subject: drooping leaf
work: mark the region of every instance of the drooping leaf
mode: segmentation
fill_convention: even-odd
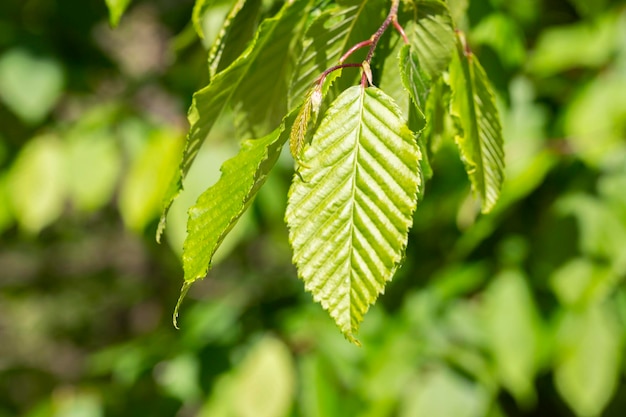
[[[414,1],[414,21],[406,23],[406,32],[412,48],[415,52],[426,74],[433,79],[439,77],[447,68],[454,53],[456,41],[451,18],[447,5],[437,0]]]
[[[265,85],[271,81],[280,84],[280,79],[276,79],[276,72],[280,73],[283,63],[279,58],[287,58],[289,54],[284,51],[289,48],[294,20],[298,20],[308,2],[301,1],[293,3],[287,2],[277,15],[264,21],[260,26],[252,43],[232,65],[215,76],[207,86],[195,93],[189,112],[188,117],[191,126],[185,144],[179,170],[171,182],[164,200],[164,208],[157,232],[158,241],[164,229],[167,211],[182,188],[182,182],[195,158],[199,149],[207,137],[224,107],[228,105],[236,94],[238,111],[249,116],[251,121],[259,120],[268,115],[268,109],[285,108],[286,97],[274,97],[277,102],[267,105],[267,98],[258,96],[259,87],[256,92],[250,91],[251,84]],[[280,112],[272,111],[272,118]]]
[[[280,150],[286,139],[286,135],[282,135],[282,127],[263,138],[245,141],[237,155],[224,163],[221,169],[222,174],[218,182],[201,194],[195,205],[190,208],[187,229],[188,234],[183,247],[183,264],[186,286],[205,276],[211,265],[212,258],[222,241],[249,205],[259,189],[266,179],[269,172],[280,154]]]
[[[104,0],[109,10],[109,22],[112,27],[116,27],[119,23],[122,16],[129,5],[131,0]]]
[[[342,0],[334,7],[322,13],[311,25],[304,36],[303,47],[298,61],[298,65],[294,72],[289,91],[289,99],[290,107],[293,107],[303,100],[307,91],[318,76],[328,68],[339,63],[340,57],[351,47],[359,42],[369,39],[379,26],[384,18],[384,13],[389,6],[387,1],[377,0]],[[360,62],[364,57],[357,53],[348,62]],[[353,80],[359,73],[355,69]],[[347,87],[343,83],[341,87]]]
[[[286,218],[294,254],[293,259],[305,287],[330,315],[347,338],[356,342],[355,335],[365,312],[383,290],[402,260],[413,212],[416,206],[418,189],[422,186],[419,169],[420,153],[413,134],[406,125],[397,105],[379,89],[354,86],[343,92],[330,107],[314,136],[310,146],[304,146],[300,176],[295,176],[290,190]]]
[[[499,116],[495,103],[495,98],[487,77],[476,56],[464,47],[464,42],[459,40],[456,53],[453,58],[450,68],[450,83],[452,90],[451,112],[456,121],[460,131],[456,139],[468,175],[474,192],[480,199],[483,213],[489,212],[498,200],[503,182],[504,172],[504,156],[502,132]]]
[[[214,76],[218,72],[229,66],[244,50],[247,42],[253,37],[261,4],[261,0],[238,0],[232,7],[225,19],[221,28],[209,52],[208,63],[209,61],[209,75]]]

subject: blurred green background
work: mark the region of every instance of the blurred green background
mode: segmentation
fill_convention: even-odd
[[[626,43],[626,3],[618,0],[449,0],[451,10],[498,91],[508,160],[506,188],[493,214],[479,217],[461,164],[450,138],[442,140],[433,162],[435,174],[416,213],[404,265],[362,324],[360,349],[344,340],[324,311],[305,292],[292,267],[283,216],[293,163],[285,154],[251,208],[220,251],[219,262],[206,280],[193,286],[181,312],[180,330],[173,329],[171,316],[182,281],[180,254],[185,231],[186,209],[218,176],[220,163],[238,149],[232,126],[227,116],[199,156],[180,199],[171,210],[165,244],[156,245],[154,238],[162,195],[178,159],[187,126],[185,115],[192,93],[206,82],[206,50],[189,24],[193,0],[134,1],[117,29],[110,29],[103,0],[1,0],[0,5],[0,416],[40,417],[163,416],[238,417],[405,417],[626,416],[626,369],[623,361],[626,318]],[[206,26],[215,28],[229,3],[206,17]]]

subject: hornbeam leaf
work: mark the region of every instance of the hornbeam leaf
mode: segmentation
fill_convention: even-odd
[[[451,112],[461,132],[456,137],[456,141],[461,153],[462,158],[474,192],[480,199],[483,213],[489,212],[498,200],[503,182],[504,170],[504,156],[502,131],[494,96],[487,77],[476,56],[464,47],[464,43],[459,36],[457,52],[453,58],[450,68],[450,84],[452,89]]]
[[[287,2],[276,16],[264,20],[257,32],[255,38],[246,50],[226,69],[215,76],[208,85],[195,93],[188,115],[190,130],[187,137],[179,169],[170,184],[164,200],[164,208],[157,232],[158,241],[164,229],[166,216],[170,206],[182,188],[182,182],[195,158],[198,151],[210,132],[221,112],[228,104],[239,90],[247,88],[251,80],[265,84],[274,78],[259,79],[257,68],[261,67],[268,71],[280,71],[281,64],[280,59],[276,59],[275,52],[281,48],[288,49],[291,41],[290,32],[293,28],[294,19],[298,20],[303,9],[308,2],[304,1]],[[246,98],[245,94],[238,94],[240,108],[248,100],[257,100],[256,94]],[[250,103],[250,111],[264,111],[263,106],[258,103]],[[285,102],[287,97],[282,97]]]
[[[295,176],[290,190],[286,215],[294,262],[305,287],[330,315],[347,338],[356,343],[355,335],[365,313],[391,279],[403,257],[418,191],[422,186],[419,163],[421,155],[414,136],[405,123],[399,108],[385,93],[374,87],[354,86],[344,91],[330,106],[314,136],[310,145],[305,145],[300,173]]]
[[[432,78],[438,78],[446,70],[454,52],[455,42],[455,37],[451,18],[446,4],[440,1],[430,0],[414,1],[414,22],[406,23],[406,32],[412,48],[416,53],[425,73]]]
[[[306,92],[318,76],[330,66],[338,64],[341,56],[351,47],[359,42],[369,39],[378,28],[384,19],[384,13],[388,7],[388,2],[380,0],[342,0],[334,7],[320,14],[307,30],[304,38],[302,51],[298,60],[298,65],[294,72],[289,91],[289,98],[290,108],[292,108],[304,99]],[[361,62],[363,55],[361,58],[351,57],[349,62]],[[353,79],[360,75],[356,70]]]
[[[212,78],[218,72],[229,66],[243,51],[247,42],[253,37],[261,4],[261,0],[237,0],[227,15],[217,36],[209,52],[208,60],[209,66],[209,73]]]
[[[249,205],[259,189],[265,181],[269,172],[274,165],[288,136],[283,134],[284,125],[264,138],[244,141],[238,155],[224,163],[221,168],[222,174],[218,182],[201,194],[195,204],[190,208],[187,229],[187,236],[183,246],[183,264],[185,283],[183,294],[191,283],[205,276],[210,267],[213,256],[225,237]]]

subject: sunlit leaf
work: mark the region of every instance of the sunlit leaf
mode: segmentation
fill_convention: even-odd
[[[501,191],[504,175],[504,157],[502,131],[498,113],[495,103],[495,98],[486,75],[479,63],[477,57],[464,47],[464,42],[460,40],[450,68],[450,84],[452,88],[452,112],[461,131],[456,138],[474,193],[480,198],[483,213],[489,212],[497,202]]]
[[[213,76],[218,72],[229,66],[244,50],[248,41],[253,37],[261,4],[261,0],[238,0],[233,6],[223,22],[222,27],[211,47],[208,58],[210,75]]]
[[[29,232],[36,233],[56,220],[62,213],[65,203],[67,187],[65,172],[65,158],[64,149],[61,143],[56,137],[44,136],[32,140],[23,147],[10,172],[8,188],[14,213],[21,227]]]
[[[309,146],[304,149],[300,176],[295,176],[290,190],[286,218],[290,231],[290,239],[294,252],[293,260],[305,287],[330,315],[347,338],[353,340],[364,314],[382,291],[401,262],[417,199],[417,193],[422,184],[419,169],[420,154],[414,136],[405,123],[396,104],[379,89],[354,86],[342,93],[326,113]]]
[[[118,25],[121,18],[124,13],[132,0],[105,0],[107,6],[109,10],[109,22],[112,27],[116,27]]]
[[[183,266],[185,274],[185,286],[183,292],[183,297],[186,288],[196,280],[204,277],[210,267],[213,256],[223,240],[246,209],[260,187],[264,182],[269,172],[279,156],[281,147],[286,139],[286,135],[281,135],[282,129],[277,130],[263,138],[244,142],[239,153],[231,159],[225,162],[221,169],[222,175],[216,184],[205,191],[198,199],[195,205],[190,208],[187,229],[188,233],[183,248]]]
[[[140,153],[131,163],[129,171],[123,180],[118,201],[120,213],[127,227],[136,231],[141,231],[147,224],[158,216],[162,207],[163,196],[165,192],[165,186],[177,168],[178,156],[181,149],[181,141],[171,137],[176,135],[168,131],[160,131],[154,133]]]
[[[171,182],[164,200],[164,208],[157,234],[159,240],[164,229],[167,211],[182,188],[182,182],[202,145],[222,111],[236,95],[237,107],[239,112],[250,117],[251,123],[256,120],[265,120],[265,117],[283,117],[286,112],[280,113],[279,109],[286,109],[286,97],[275,97],[275,102],[268,104],[267,98],[256,94],[263,89],[250,90],[250,84],[265,85],[270,80],[277,85],[281,85],[281,80],[276,78],[276,73],[281,73],[284,63],[280,58],[288,59],[289,55],[287,51],[291,42],[291,34],[294,24],[294,19],[298,21],[307,2],[301,1],[293,3],[286,3],[277,15],[264,21],[260,26],[252,43],[229,67],[215,76],[207,86],[195,93],[188,117],[191,126],[187,138],[179,170]],[[279,118],[276,127],[281,122]]]
[[[454,52],[456,41],[451,18],[446,4],[440,1],[432,0],[414,2],[414,20],[406,25],[406,32],[412,48],[415,52],[426,74],[432,78],[437,78],[447,69]]]

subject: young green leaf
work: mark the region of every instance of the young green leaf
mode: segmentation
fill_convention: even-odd
[[[454,52],[455,42],[456,42],[452,22],[447,5],[440,1],[432,0],[414,1],[414,22],[406,23],[406,32],[412,48],[415,52],[426,74],[433,79],[439,77],[446,70]]]
[[[370,304],[374,303],[400,264],[407,241],[408,230],[412,223],[412,214],[416,206],[418,189],[422,187],[419,163],[421,156],[413,134],[406,125],[397,105],[379,89],[354,86],[343,92],[329,108],[311,142],[303,152],[300,176],[295,176],[290,190],[286,218],[294,254],[293,259],[305,287],[330,315],[347,338],[356,342],[355,335],[360,323]]]
[[[452,90],[451,111],[461,132],[456,137],[456,141],[460,150],[474,193],[480,198],[483,213],[489,212],[498,200],[503,182],[504,170],[504,156],[502,131],[494,96],[487,77],[476,56],[466,49],[459,37],[457,52],[453,58],[450,68],[450,83]]]
[[[224,163],[221,169],[222,174],[218,182],[201,194],[194,206],[190,207],[187,228],[187,236],[183,246],[183,265],[185,280],[182,297],[191,283],[204,277],[210,267],[213,256],[225,237],[245,211],[264,182],[279,156],[282,146],[286,140],[286,135],[283,135],[284,125],[264,138],[245,141],[237,155]]]
[[[109,10],[109,21],[111,26],[115,27],[118,25],[121,18],[130,3],[130,0],[104,0]]]
[[[280,58],[287,58],[285,50],[289,48],[294,19],[299,17],[308,1],[300,1],[293,3],[287,3],[276,16],[266,19],[260,26],[253,41],[243,54],[226,69],[215,76],[208,85],[194,94],[188,117],[191,126],[185,144],[179,170],[171,182],[164,200],[164,208],[157,232],[158,241],[165,227],[165,219],[170,206],[182,188],[182,182],[202,145],[222,111],[233,99],[236,93],[239,110],[249,114],[252,121],[261,118],[257,112],[265,112],[273,105],[267,105],[267,99],[259,98],[257,94],[245,94],[252,83],[267,84],[267,80],[274,79],[274,74],[268,77],[267,72],[279,71],[282,64]],[[257,69],[264,68],[263,72]]]
[[[323,98],[321,85],[314,85],[307,94],[303,104],[296,118],[291,130],[290,137],[290,150],[293,157],[297,162],[300,158],[301,152],[307,139],[310,125],[315,123]]]

